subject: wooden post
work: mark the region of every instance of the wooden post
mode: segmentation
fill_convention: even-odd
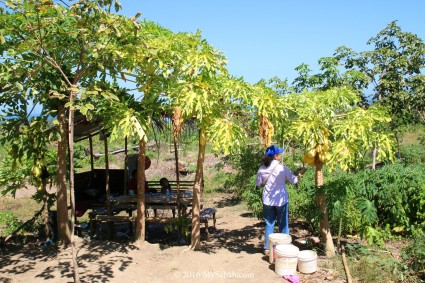
[[[128,158],[128,139],[129,138],[125,137],[125,156],[124,161],[125,159],[124,170],[124,194],[128,194],[128,190],[127,186],[128,182],[128,170],[127,166]]]
[[[94,164],[93,149],[93,145],[92,136],[93,135],[89,134],[89,141],[90,153],[90,157],[91,171],[91,175],[93,175],[94,168]]]
[[[106,199],[107,215],[112,215],[110,197],[109,176],[109,169],[108,148],[108,144],[107,135],[105,131],[103,133],[104,141],[105,161],[105,181]],[[113,227],[114,223],[112,222],[108,222],[108,239],[112,238]]]

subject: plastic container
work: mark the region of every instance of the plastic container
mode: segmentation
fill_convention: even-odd
[[[309,250],[304,250],[299,252],[298,257],[298,271],[302,273],[313,273],[317,271],[317,254],[315,251]]]
[[[298,260],[299,248],[291,244],[282,244],[276,246],[275,272],[279,275],[283,276],[284,275],[295,275],[296,273]]]
[[[281,233],[273,233],[268,236],[269,245],[269,263],[274,263],[274,262],[276,258],[276,253],[275,251],[276,245],[283,244],[288,244],[292,242],[292,238],[290,235]]]

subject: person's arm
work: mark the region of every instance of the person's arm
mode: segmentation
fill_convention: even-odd
[[[296,178],[296,182],[292,184],[297,184],[301,179],[305,172],[306,172],[307,168],[302,168],[299,170],[294,174]]]
[[[296,184],[300,181],[301,177],[301,176],[298,175],[293,173],[288,167],[284,166],[285,178],[289,183]]]
[[[298,181],[299,181],[307,170],[307,168],[303,167],[305,168],[301,168],[297,173],[297,175]]]
[[[256,180],[256,184],[258,187],[262,184],[263,180],[262,179],[262,175],[258,170]]]

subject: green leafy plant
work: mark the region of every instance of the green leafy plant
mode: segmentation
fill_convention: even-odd
[[[403,249],[401,255],[406,269],[408,274],[417,276],[421,280],[423,280],[419,282],[425,282],[425,236],[420,236],[422,237],[417,237],[413,238],[405,249]]]
[[[9,235],[17,229],[22,223],[22,222],[17,219],[11,212],[7,211],[5,212],[0,212],[0,236],[4,237]]]
[[[246,202],[248,207],[257,218],[262,218],[263,209],[262,202],[262,193],[261,189],[255,186],[255,182],[256,174],[261,162],[262,151],[253,149],[252,147],[243,147],[240,154],[227,157],[223,162],[229,162],[236,171],[236,174],[229,176],[229,178],[225,185],[234,187],[237,195],[241,197]]]
[[[258,218],[258,219],[263,218],[263,214],[262,195],[262,189],[261,189],[254,185],[250,186],[252,187],[247,187],[242,193],[242,197],[244,201],[246,201],[248,207],[250,211],[252,211],[254,216]],[[252,181],[255,183],[255,180]]]
[[[190,228],[192,223],[190,218],[186,215],[182,215],[182,216],[175,218],[171,218],[164,228],[167,233],[173,233],[178,232],[187,242],[190,240],[191,232]]]
[[[420,164],[425,162],[425,147],[422,145],[409,145],[407,146],[402,146],[401,149],[402,160],[403,164],[407,165],[410,164]]]

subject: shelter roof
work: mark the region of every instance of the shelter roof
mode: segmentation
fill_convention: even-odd
[[[86,116],[81,114],[80,112],[76,112],[75,114],[74,121],[74,142],[81,141],[79,140],[87,139],[90,135],[93,136],[98,134],[102,128],[103,125],[99,119],[93,118],[91,121],[87,120]]]

